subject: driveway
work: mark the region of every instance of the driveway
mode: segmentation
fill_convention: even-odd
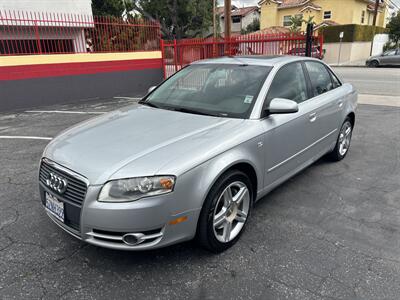
[[[239,242],[225,253],[215,255],[200,249],[192,242],[148,252],[123,252],[104,249],[84,244],[62,231],[48,219],[39,201],[37,177],[38,165],[41,154],[49,139],[68,126],[131,102],[131,98],[111,101],[41,108],[25,112],[0,114],[0,298],[5,299],[78,299],[120,299],[127,298],[152,299],[398,299],[400,292],[400,149],[400,108],[378,105],[360,105],[351,150],[344,161],[335,164],[322,159],[258,202],[246,231]]]

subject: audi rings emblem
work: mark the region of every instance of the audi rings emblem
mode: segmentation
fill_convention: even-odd
[[[46,185],[53,190],[61,194],[62,194],[66,191],[68,183],[67,180],[54,173],[50,172],[47,177],[46,181]]]

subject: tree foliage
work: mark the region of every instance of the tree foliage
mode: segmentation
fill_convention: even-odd
[[[209,0],[92,0],[92,6],[94,15],[121,17],[127,13],[133,10],[146,18],[160,22],[164,37],[170,39],[175,38],[196,37],[205,35],[209,32],[212,25],[213,11],[213,3]]]
[[[212,25],[213,9],[213,1],[205,0],[134,0],[133,4],[136,10],[140,12],[141,14],[159,21],[162,27],[163,33],[167,38],[180,38],[201,36],[209,32],[209,30]]]
[[[302,23],[303,21],[303,16],[301,15],[290,16],[290,32],[295,33],[296,33],[300,32]]]
[[[396,16],[392,17],[390,21],[387,25],[387,28],[389,32],[389,39],[397,45],[399,45],[400,39],[400,12],[398,12]]]
[[[125,10],[125,4],[123,0],[92,0],[92,6],[93,14],[96,16],[108,16],[121,17]]]

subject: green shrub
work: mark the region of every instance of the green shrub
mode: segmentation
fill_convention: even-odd
[[[387,33],[387,29],[381,27],[366,25],[348,24],[350,25],[338,25],[325,27],[319,30],[324,36],[324,41],[327,43],[333,43],[340,42],[340,37],[339,39],[340,32],[344,32],[343,42],[355,42],[372,41],[375,34]]]

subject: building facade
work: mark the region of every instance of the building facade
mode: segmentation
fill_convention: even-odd
[[[0,54],[29,54],[38,52],[38,47],[42,53],[56,52],[67,52],[71,53],[78,52],[85,52],[87,48],[85,33],[85,28],[93,27],[93,17],[91,5],[91,0],[44,0],[36,1],[22,0],[16,1],[4,0],[0,0]]]
[[[248,7],[238,8],[236,6],[232,6],[231,17],[231,32],[234,34],[240,34],[242,30],[246,30],[247,26],[251,24],[255,20],[260,19],[260,12],[258,6],[252,6]],[[224,33],[225,29],[224,22],[225,18],[224,13],[224,7],[219,7],[217,12],[219,16],[220,20],[220,33]]]
[[[314,17],[313,21],[317,24],[316,28],[323,26],[328,26],[338,24],[349,24],[372,25],[374,12],[374,0],[263,0],[259,2],[261,8],[260,25],[261,29],[276,26],[290,27],[290,17],[301,15],[306,21],[310,17]],[[385,27],[388,21],[388,11],[385,3],[383,0],[379,7],[376,26]],[[302,24],[302,30],[305,30],[305,24]]]

